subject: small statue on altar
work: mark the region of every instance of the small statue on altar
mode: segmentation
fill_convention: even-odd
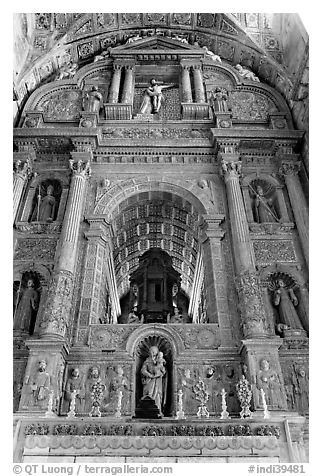
[[[155,79],[151,79],[150,86],[146,89],[140,109],[139,114],[155,114],[159,112],[164,101],[164,97],[162,93],[163,89],[168,89],[174,86],[173,84],[165,85],[158,85]]]
[[[140,318],[137,307],[135,306],[130,312],[128,315],[127,324],[142,324],[144,321],[144,315],[142,314]]]
[[[98,91],[98,87],[94,85],[89,92],[85,92],[84,95],[84,110],[88,112],[92,112],[99,113],[100,110],[102,106],[103,98],[102,94]]]
[[[225,88],[221,87],[216,87],[212,92],[210,97],[209,102],[214,112],[228,112],[228,92]]]
[[[246,68],[239,64],[238,63],[235,67],[235,68],[238,72],[240,76],[248,80],[251,80],[256,82],[260,82],[259,78],[250,70]]]
[[[76,413],[80,413],[84,412],[85,394],[84,384],[83,379],[80,374],[79,368],[75,368],[71,370],[71,374],[67,381],[65,389],[65,399],[70,405],[72,398],[74,392],[75,396],[75,409]]]
[[[269,406],[276,408],[283,408],[282,396],[281,391],[281,385],[279,377],[276,371],[270,368],[270,362],[266,359],[262,359],[260,363],[260,369],[257,375],[257,386],[258,390],[262,389],[265,393],[266,401]]]
[[[47,409],[48,401],[50,386],[50,376],[46,369],[47,369],[47,364],[45,360],[40,360],[38,366],[38,368],[35,374],[29,380],[29,384],[32,392],[33,404],[42,408],[43,409]]]
[[[180,324],[183,323],[183,317],[181,313],[180,313],[178,308],[176,307],[174,307],[174,313],[171,317],[170,314],[170,312],[167,316],[167,322],[170,323]]]

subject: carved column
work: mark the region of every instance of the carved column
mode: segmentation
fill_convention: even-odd
[[[133,91],[134,69],[134,65],[132,64],[128,64],[126,65],[125,66],[125,77],[123,87],[121,103],[131,104],[133,100]]]
[[[276,193],[277,201],[279,206],[281,217],[280,216],[282,223],[286,223],[290,222],[290,220],[287,209],[283,193],[283,186],[276,186]]]
[[[198,64],[199,65],[193,65],[193,76],[194,82],[195,98],[195,102],[200,103],[204,103],[205,101],[205,95],[203,81],[202,70],[202,66]]]
[[[70,167],[72,174],[70,189],[61,233],[59,246],[57,251],[58,259],[55,268],[55,273],[49,291],[47,306],[40,324],[40,333],[43,337],[52,336],[64,338],[69,324],[72,301],[72,295],[74,280],[74,270],[76,262],[77,245],[80,225],[84,201],[86,181],[90,174],[90,163],[88,159],[91,158],[91,151],[73,152],[74,158],[70,160]]]
[[[241,171],[241,162],[238,155],[235,150],[236,144],[223,144],[222,161],[222,168],[227,192],[227,196],[235,264],[236,274],[236,285],[239,297],[243,330],[245,337],[250,338],[256,336],[264,336],[268,334],[262,291],[259,278],[256,271],[254,257],[250,239],[246,214],[239,182],[239,178]]]
[[[188,103],[192,103],[192,92],[191,88],[190,71],[191,65],[183,63],[181,63],[182,71],[181,69],[182,75],[182,102]]]
[[[14,159],[13,182],[13,221],[15,220],[19,205],[21,200],[25,185],[30,177],[32,172],[32,164],[35,157],[35,152],[33,144],[27,143],[18,143],[18,152],[14,152]]]
[[[203,232],[201,238],[204,267],[204,278],[207,307],[207,316],[209,323],[219,323],[222,340],[222,345],[229,342],[232,338],[227,297],[227,287],[224,278],[222,247],[221,241],[224,236],[224,232],[220,227],[220,223],[224,220],[224,215],[203,215],[204,221],[202,228]]]
[[[304,256],[307,264],[309,263],[309,223],[308,206],[298,177],[298,173],[301,165],[300,162],[285,162],[281,164],[280,172],[284,177],[293,212],[299,236]]]
[[[247,218],[248,222],[250,223],[254,222],[254,218],[253,216],[251,200],[249,192],[249,186],[244,184],[244,185],[241,186],[242,190]]]
[[[120,84],[121,77],[122,65],[114,62],[113,67],[113,75],[111,84],[109,92],[109,103],[114,103],[114,104],[118,103]]]

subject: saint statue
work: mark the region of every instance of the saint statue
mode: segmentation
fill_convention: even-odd
[[[96,86],[92,86],[91,90],[89,92],[85,92],[84,97],[85,101],[84,102],[84,110],[88,112],[92,112],[99,113],[102,104],[103,98],[102,94],[98,91],[98,87]]]
[[[141,105],[139,113],[142,114],[155,114],[159,112],[161,108],[161,106],[164,101],[164,97],[162,93],[162,89],[167,89],[173,87],[173,84],[165,85],[158,85],[155,79],[151,79],[149,87],[145,91],[144,97]]]
[[[141,379],[143,387],[143,394],[142,399],[149,397],[153,399],[159,410],[160,415],[162,415],[164,406],[166,402],[167,376],[167,371],[165,366],[166,362],[163,357],[163,353],[159,351],[158,347],[152,346],[149,351],[149,357],[144,362],[141,369]]]
[[[283,280],[279,278],[278,283],[278,288],[274,292],[274,296],[273,301],[275,306],[278,306],[279,315],[281,323],[286,325],[292,329],[303,329],[300,319],[295,308],[298,304],[298,300],[292,288],[287,289]]]
[[[181,313],[180,313],[178,308],[176,307],[174,307],[174,313],[171,317],[170,314],[170,312],[167,317],[167,322],[170,323],[183,323],[183,317]]]
[[[29,382],[32,393],[33,400],[33,404],[45,408],[47,407],[47,399],[49,395],[50,383],[50,376],[46,370],[47,364],[45,360],[41,360],[39,363],[38,370],[30,380]]]
[[[19,294],[17,298],[17,303],[14,318],[14,329],[29,332],[31,327],[31,322],[35,322],[35,315],[38,309],[39,300],[38,293],[34,288],[34,283],[33,279],[28,279],[27,283],[27,287],[23,291],[19,301]]]
[[[274,207],[271,198],[266,198],[264,192],[263,188],[261,186],[257,186],[256,191],[256,195],[254,203],[255,219],[257,223],[264,223],[277,222],[278,218]]]
[[[279,377],[276,371],[270,368],[270,362],[266,359],[262,359],[260,363],[260,369],[257,375],[257,386],[258,390],[263,389],[265,394],[265,398],[268,405],[273,406],[279,408],[283,408],[283,403],[281,391],[281,386],[280,382]]]
[[[128,315],[127,324],[141,324],[144,322],[144,318],[143,313],[139,318],[138,310],[136,306],[135,306]]]
[[[216,112],[226,112],[228,111],[228,107],[227,103],[228,99],[228,94],[226,89],[221,87],[217,87],[212,91],[209,102],[215,113]]]
[[[70,377],[68,378],[65,390],[65,399],[70,403],[74,391],[76,394],[76,407],[75,409],[78,414],[84,412],[85,394],[84,383],[78,368],[72,369]]]
[[[50,185],[47,188],[46,195],[41,199],[40,189],[38,195],[38,200],[32,215],[32,221],[51,222],[54,220],[54,217],[56,205],[56,201],[53,195],[54,186]]]

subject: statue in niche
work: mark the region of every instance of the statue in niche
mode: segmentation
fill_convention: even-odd
[[[272,198],[267,198],[261,185],[256,186],[256,191],[253,189],[255,193],[254,205],[254,209],[255,219],[257,223],[265,223],[278,222],[279,220],[276,211],[274,207]]]
[[[98,91],[98,87],[94,85],[91,89],[90,91],[84,93],[83,100],[83,105],[84,111],[89,112],[99,113],[100,110],[102,106],[103,98],[102,94]]]
[[[279,317],[281,323],[292,329],[299,329],[304,330],[300,320],[295,308],[298,304],[298,300],[292,288],[287,289],[286,285],[283,279],[279,278],[274,293],[273,298],[273,302],[276,307],[278,307]]]
[[[51,185],[47,186],[46,195],[42,198],[40,191],[40,184],[38,190],[38,199],[33,212],[32,217],[32,221],[51,222],[54,220],[54,216],[56,207],[56,200],[53,195],[54,187]]]
[[[209,102],[214,112],[228,112],[228,92],[225,88],[221,87],[216,87],[211,93],[210,97]]]
[[[70,404],[72,397],[73,392],[76,392],[76,405],[75,409],[76,413],[82,413],[86,411],[84,407],[85,403],[85,391],[83,378],[80,374],[79,368],[75,368],[71,370],[71,374],[67,381],[65,389],[65,400]]]
[[[159,112],[164,101],[164,97],[162,93],[163,89],[167,89],[173,87],[173,84],[165,85],[158,85],[155,79],[150,79],[150,85],[145,91],[144,97],[141,105],[139,113],[142,114],[155,114]]]
[[[38,293],[35,289],[34,280],[29,278],[27,282],[27,287],[21,291],[21,282],[17,291],[17,298],[15,311],[14,316],[14,330],[20,330],[25,332],[29,332],[33,330],[32,328],[35,322],[38,309],[39,301],[39,297]]]
[[[207,46],[205,46],[201,47],[205,50],[206,58],[208,58],[215,62],[219,62],[221,63],[222,61],[219,55],[217,55],[207,48]]]
[[[309,381],[306,369],[302,366],[296,368],[295,375],[296,379],[295,394],[295,400],[297,408],[299,413],[304,414],[308,412],[309,406]]]
[[[264,391],[267,405],[279,408],[283,408],[283,402],[281,389],[281,385],[279,377],[276,371],[270,368],[270,362],[266,359],[262,359],[260,363],[260,370],[258,371],[256,381],[258,390],[263,389]]]
[[[223,388],[222,383],[222,378],[218,368],[214,367],[209,367],[206,372],[206,375],[208,387],[211,387],[211,391],[209,392],[211,397],[212,407],[214,413],[218,414],[222,411],[221,404],[221,389]]]
[[[31,404],[37,406],[41,407],[43,409],[47,409],[47,403],[49,394],[50,386],[50,376],[47,370],[47,364],[45,360],[39,361],[37,372],[29,379],[29,383],[32,396]]]
[[[246,68],[239,64],[238,63],[235,67],[235,68],[238,72],[240,76],[248,80],[251,80],[256,82],[260,82],[259,78],[250,70],[247,68]]]
[[[148,397],[153,398],[161,416],[166,402],[167,384],[167,377],[166,362],[163,357],[163,353],[159,351],[158,347],[152,346],[149,350],[149,357],[144,362],[141,369],[141,379],[143,387],[143,394],[142,399]]]

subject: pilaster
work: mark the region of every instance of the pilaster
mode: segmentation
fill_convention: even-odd
[[[190,72],[191,64],[184,61],[182,61],[181,64],[181,69],[182,89],[182,102],[187,103],[192,103],[192,92],[191,87]]]
[[[292,208],[303,252],[307,265],[309,262],[309,220],[308,207],[298,175],[301,165],[300,161],[285,161],[283,160],[280,168],[280,172],[284,178],[286,185]]]
[[[194,84],[195,96],[195,102],[198,103],[204,103],[205,101],[205,94],[203,82],[202,69],[202,65],[200,64],[193,64],[192,67]]]
[[[122,64],[118,62],[114,62],[113,67],[113,73],[112,80],[109,92],[109,103],[115,104],[119,102],[120,82],[121,80]]]

